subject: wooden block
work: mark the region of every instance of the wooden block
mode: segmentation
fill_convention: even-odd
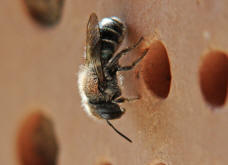
[[[0,85],[1,89],[0,96],[1,103],[0,122],[2,135],[0,139],[0,164],[20,165],[20,154],[17,149],[18,133],[25,118],[36,109],[41,109],[44,114],[51,118],[58,143],[59,152],[56,164],[96,164],[104,161],[113,165],[184,165],[215,165],[225,165],[228,161],[228,137],[227,70],[228,36],[228,1],[224,0],[217,1],[213,0],[177,1],[153,0],[149,1],[125,0],[112,1],[108,0],[92,1],[88,0],[80,1],[66,1],[63,7],[61,19],[56,25],[48,28],[39,25],[31,18],[24,1],[14,1],[2,0],[0,7],[0,51],[1,55],[0,66]],[[142,46],[125,56],[121,61],[122,64],[128,64],[141,55],[142,50],[150,48],[148,55],[134,70],[124,73],[123,95],[128,97],[140,95],[141,99],[134,102],[121,104],[126,110],[126,114],[120,119],[112,122],[118,129],[133,140],[132,144],[124,140],[102,121],[98,122],[90,119],[82,109],[77,86],[77,74],[79,66],[82,63],[86,37],[86,26],[89,16],[93,12],[97,13],[99,19],[111,16],[117,16],[127,23],[128,31],[125,40],[120,49],[133,44],[142,36],[146,39]]]

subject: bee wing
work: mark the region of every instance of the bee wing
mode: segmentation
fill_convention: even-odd
[[[90,16],[87,26],[87,30],[86,47],[86,63],[88,64],[92,63],[93,65],[99,80],[99,82],[101,86],[104,85],[105,81],[104,80],[104,75],[102,67],[102,65],[100,57],[101,44],[100,33],[99,28],[98,19],[95,13],[92,13]]]

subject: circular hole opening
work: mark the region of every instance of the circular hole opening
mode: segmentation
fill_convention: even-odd
[[[40,23],[44,25],[52,25],[58,23],[60,19],[62,14],[62,10],[64,2],[63,0],[25,0],[26,5],[28,9],[28,10],[32,17]]]
[[[225,104],[227,92],[228,76],[228,59],[227,55],[223,52],[219,51],[212,51],[207,54],[206,55],[200,68],[200,73],[199,71],[200,77],[200,85],[202,93],[204,98],[210,105],[215,106],[221,106]]]
[[[98,165],[113,165],[109,162],[103,162]]]
[[[112,165],[109,161],[105,160],[100,160],[95,163],[97,165]]]
[[[166,165],[168,164],[163,162],[156,160],[152,162],[151,165]]]
[[[17,142],[18,152],[19,158],[21,165],[56,165],[57,160],[58,148],[57,141],[55,136],[54,127],[52,121],[43,114],[44,113],[39,112],[35,112],[27,116],[27,117],[23,122],[19,131]]]
[[[143,78],[146,85],[148,89],[149,90],[157,96],[161,98],[166,98],[168,95],[170,90],[171,78],[170,66],[168,57],[167,52],[163,44],[159,41],[155,41],[150,45],[149,50],[147,54],[144,58],[142,73]]]

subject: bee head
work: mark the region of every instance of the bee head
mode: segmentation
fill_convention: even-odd
[[[124,114],[125,110],[119,107],[119,105],[111,102],[105,102],[107,103],[96,104],[96,110],[95,110],[98,115],[102,118],[106,120],[110,120],[119,118]]]
[[[95,105],[96,109],[95,111],[101,118],[105,119],[109,126],[116,132],[121,136],[131,143],[132,143],[131,139],[130,139],[115,128],[109,121],[110,120],[119,118],[124,114],[125,110],[125,109],[122,108],[121,109],[119,105],[111,102],[106,102],[104,103],[97,104]]]

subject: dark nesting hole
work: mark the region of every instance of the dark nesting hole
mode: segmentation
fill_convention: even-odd
[[[60,19],[62,14],[62,10],[64,2],[64,0],[25,0],[25,2],[32,17],[36,20],[41,24],[46,25],[53,25],[57,23]]]
[[[149,50],[146,56],[144,57],[143,62],[143,68],[142,73],[144,81],[148,89],[153,93],[159,97],[164,98],[168,96],[170,90],[171,78],[170,66],[168,57],[167,52],[163,44],[159,41],[155,41],[150,45]]]
[[[56,165],[58,152],[58,146],[57,141],[55,136],[54,127],[52,121],[43,114],[44,113],[38,112],[34,112],[34,113],[28,116],[27,117],[23,122],[20,128],[17,141],[18,152],[20,163],[22,165]]]
[[[167,163],[162,162],[159,160],[155,160],[155,161],[150,164],[153,165],[166,165]]]
[[[100,160],[94,164],[98,165],[112,165],[109,161],[105,160]]]
[[[199,77],[200,75],[200,85],[203,96],[208,103],[213,106],[221,106],[225,103],[226,99],[227,92],[228,76],[228,59],[227,55],[223,52],[219,51],[212,51],[207,54],[206,55],[200,68]]]
[[[155,164],[156,165],[167,165],[164,163],[160,163],[162,162]]]
[[[102,162],[104,163],[100,163],[100,165],[113,165],[109,162]]]

